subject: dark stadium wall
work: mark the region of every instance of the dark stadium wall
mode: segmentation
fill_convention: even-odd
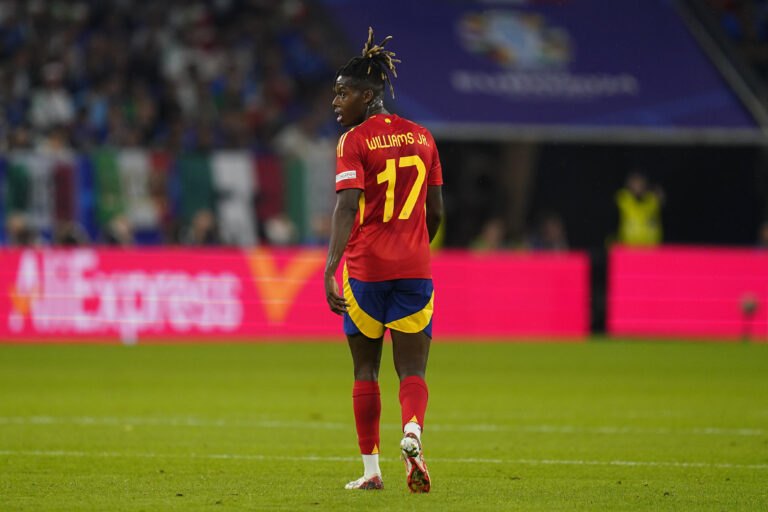
[[[735,245],[748,246],[756,244],[758,229],[765,217],[768,192],[768,164],[760,148],[735,146],[644,146],[561,144],[542,144],[539,149],[527,214],[529,229],[542,212],[554,212],[562,218],[570,247],[578,249],[603,249],[613,241],[618,219],[614,197],[630,172],[640,170],[646,174],[651,185],[661,187],[665,197],[662,213],[665,244]],[[439,142],[445,179],[446,211],[446,246],[468,246],[478,236],[484,224],[498,214],[500,204],[508,200],[500,184],[500,148],[494,144]],[[506,240],[505,247],[519,247],[521,240]]]
[[[638,147],[615,146],[593,147],[556,145],[544,147],[541,155],[538,186],[534,198],[534,205],[562,206],[561,214],[566,219],[570,240],[574,247],[592,248],[602,245],[616,230],[617,216],[614,195],[631,171],[642,170],[648,177],[650,184],[659,186],[664,192],[665,199],[662,216],[664,231],[663,243],[671,244],[752,245],[756,243],[757,229],[764,215],[766,187],[762,180],[765,170],[760,150],[755,148],[686,146]]]

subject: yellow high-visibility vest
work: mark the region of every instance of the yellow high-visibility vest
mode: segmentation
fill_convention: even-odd
[[[616,201],[619,211],[618,242],[629,245],[658,245],[662,239],[662,230],[660,214],[660,201],[656,194],[647,192],[638,198],[625,189],[620,189],[616,195]]]

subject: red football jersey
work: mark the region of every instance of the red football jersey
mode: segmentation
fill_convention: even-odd
[[[349,276],[362,281],[379,281],[410,278],[431,278],[429,239],[426,223],[425,205],[428,185],[442,185],[442,171],[434,139],[426,129],[412,122],[394,115],[377,114],[342,135],[337,147],[336,191],[351,188],[362,189],[359,211],[345,253]]]

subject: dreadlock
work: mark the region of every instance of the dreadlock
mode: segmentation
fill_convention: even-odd
[[[362,55],[351,59],[337,71],[335,78],[342,76],[348,76],[364,82],[372,88],[379,94],[384,91],[384,82],[388,83],[393,99],[394,97],[394,90],[388,71],[395,77],[397,76],[394,64],[402,62],[394,58],[395,53],[384,49],[385,44],[393,37],[389,35],[378,44],[374,44],[373,29],[369,27],[368,39],[362,51]]]

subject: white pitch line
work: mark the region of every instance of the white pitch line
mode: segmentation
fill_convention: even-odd
[[[554,425],[532,425],[508,426],[486,425],[473,425],[426,425],[431,430],[457,430],[480,431],[513,431],[535,433],[562,433],[585,434],[658,434],[662,435],[677,434],[719,435],[754,436],[768,435],[768,430],[751,428],[729,428],[707,427],[677,428],[651,427],[629,427],[601,426],[589,427]]]
[[[199,454],[195,453],[183,454],[137,453],[68,451],[56,450],[50,451],[32,450],[0,450],[0,456],[78,457],[113,458],[180,458],[228,460],[281,461],[308,462],[358,462],[360,457],[300,456],[290,456],[251,454]],[[560,465],[651,467],[713,468],[724,469],[735,469],[768,470],[768,464],[741,464],[718,462],[644,461],[633,461],[613,460],[607,461],[585,460],[529,459],[467,458],[430,458],[434,462],[477,464]],[[393,461],[393,458],[382,457],[382,461]]]
[[[192,417],[91,417],[18,416],[14,417],[0,417],[0,424],[39,425],[73,424],[84,426],[121,426],[125,425],[154,426],[219,427],[320,429],[329,430],[345,430],[351,428],[352,423],[300,421],[262,420],[211,420]],[[660,435],[681,434],[685,435],[760,436],[768,436],[768,430],[757,428],[690,427],[686,428],[596,426],[590,427],[559,425],[505,425],[483,424],[428,424],[427,428],[432,431],[503,432],[547,433],[566,434],[656,434]],[[399,428],[399,425],[382,424],[382,428]]]
[[[72,424],[83,426],[122,426],[127,425],[138,426],[176,426],[199,427],[219,427],[230,428],[235,427],[258,428],[303,428],[337,430],[352,428],[352,424],[328,422],[294,421],[264,420],[209,420],[192,417],[134,417],[130,416],[122,417],[66,417],[44,416],[30,416],[28,417],[0,417],[0,424],[41,425]]]
[[[698,462],[660,461],[631,461],[613,460],[609,461],[577,460],[535,459],[488,459],[464,458],[462,459],[429,459],[439,461],[465,463],[487,463],[510,464],[551,465],[574,465],[597,466],[627,466],[650,467],[691,467],[712,468],[735,469],[768,469],[768,464],[739,464],[715,462],[714,463]]]

